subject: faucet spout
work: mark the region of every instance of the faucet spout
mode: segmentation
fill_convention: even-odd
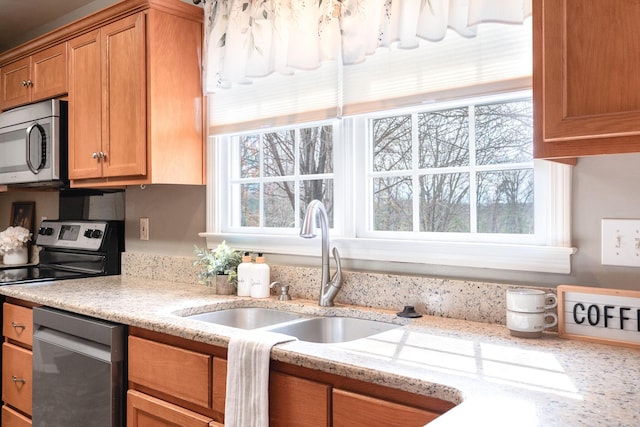
[[[319,306],[333,306],[333,301],[342,285],[342,281],[341,262],[337,248],[333,247],[333,254],[336,261],[336,265],[337,269],[333,277],[329,279],[329,249],[330,247],[328,227],[328,217],[324,205],[318,200],[313,200],[308,206],[300,231],[300,236],[304,238],[313,238],[317,236],[316,231],[317,226],[321,229],[322,245],[322,268],[321,283],[319,301]]]

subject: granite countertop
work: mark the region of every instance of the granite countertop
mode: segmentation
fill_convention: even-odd
[[[70,311],[225,347],[236,329],[180,317],[187,314],[239,306],[275,307],[309,314],[344,315],[399,322],[401,327],[369,338],[338,344],[319,344],[295,341],[277,345],[272,352],[273,359],[461,403],[429,425],[438,427],[472,425],[511,426],[640,426],[640,354],[637,350],[561,339],[551,332],[538,339],[512,338],[504,326],[429,316],[410,320],[396,318],[394,312],[341,305],[333,308],[320,308],[315,301],[299,300],[281,302],[274,298],[260,300],[215,295],[211,289],[201,286],[146,279],[128,276],[107,277],[15,285],[0,287],[0,294]]]

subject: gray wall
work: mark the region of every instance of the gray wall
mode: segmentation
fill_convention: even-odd
[[[126,200],[125,245],[126,251],[181,256],[193,256],[194,244],[202,247],[206,245],[205,239],[199,237],[198,233],[205,231],[206,227],[205,212],[206,212],[205,193],[206,186],[162,185],[149,185],[143,189],[138,186],[128,187],[126,191]],[[150,240],[146,241],[139,240],[139,217],[149,217]]]
[[[51,219],[58,219],[58,191],[48,191],[44,192],[38,191],[12,191],[10,192],[0,192],[0,231],[4,230],[9,226],[12,203],[16,201],[22,202],[35,201],[35,222],[34,227],[36,230],[39,226],[43,216]]]

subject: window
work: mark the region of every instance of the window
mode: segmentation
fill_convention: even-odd
[[[224,239],[239,248],[281,254],[319,256],[319,242],[297,236],[305,207],[313,198],[323,200],[330,214],[332,244],[338,247],[344,261],[365,269],[370,262],[398,262],[398,272],[409,263],[559,273],[570,273],[570,165],[532,159],[531,46],[531,19],[524,20],[523,25],[481,24],[476,37],[467,38],[451,32],[439,43],[421,41],[415,49],[403,49],[395,45],[380,49],[360,63],[343,66],[337,62],[327,62],[314,71],[296,71],[292,77],[275,74],[210,95],[207,232],[210,245]]]
[[[271,131],[250,133],[229,138],[232,154],[230,188],[230,200],[231,214],[228,227],[239,231],[246,230],[273,230],[279,228],[299,228],[307,203],[315,199],[321,200],[325,204],[331,225],[333,217],[333,127],[330,123],[310,126],[301,126]]]
[[[313,199],[322,200],[327,208],[331,223],[331,239],[345,258],[389,260],[559,272],[566,269],[571,248],[555,246],[568,240],[549,212],[559,191],[567,191],[569,167],[532,161],[532,106],[530,92],[516,92],[365,114],[341,119],[220,136],[212,140],[215,146],[217,192],[214,236],[257,251],[300,254],[313,253],[314,244],[297,237],[306,205]],[[562,175],[566,185],[553,185],[553,173]],[[526,248],[519,261],[513,260],[515,247]],[[538,253],[545,249],[557,261],[550,263]],[[565,254],[564,260],[558,261],[558,253]]]
[[[534,234],[532,138],[532,110],[530,97],[502,102],[480,103],[466,106],[375,118],[368,121],[371,138],[367,141],[372,150],[369,160],[372,169],[370,173],[370,206],[372,210],[372,231],[419,232],[500,233]]]

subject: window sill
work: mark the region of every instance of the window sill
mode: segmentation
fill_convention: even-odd
[[[357,260],[403,262],[408,263],[518,271],[569,274],[571,267],[571,255],[577,252],[576,248],[529,245],[453,242],[435,242],[391,240],[384,241],[372,239],[335,238],[331,240],[331,247],[335,246],[339,249],[341,258]],[[200,237],[205,237],[210,248],[217,246],[223,240],[235,249],[270,254],[308,256],[320,257],[321,249],[320,238],[312,239],[303,239],[297,236],[245,234],[201,233]]]

